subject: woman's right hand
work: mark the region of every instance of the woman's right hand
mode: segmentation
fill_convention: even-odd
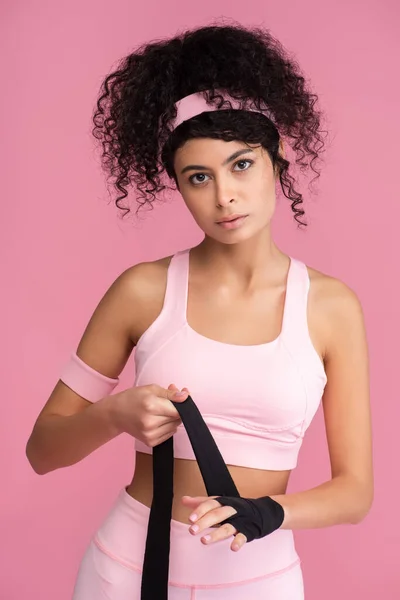
[[[185,387],[181,393],[173,383],[166,389],[156,384],[150,384],[126,389],[112,396],[110,404],[112,421],[117,430],[118,434],[125,432],[136,438],[152,448],[173,436],[181,422],[179,413],[170,401],[182,402],[187,399],[189,392]]]

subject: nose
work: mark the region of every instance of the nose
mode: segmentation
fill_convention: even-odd
[[[225,207],[236,201],[235,200],[235,196],[231,187],[226,181],[225,183],[220,183],[216,185],[216,199],[215,197],[217,207]]]

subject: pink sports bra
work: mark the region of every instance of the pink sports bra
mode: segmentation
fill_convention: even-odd
[[[222,343],[203,336],[192,329],[186,319],[190,248],[177,252],[171,259],[168,270],[166,292],[161,313],[139,339],[135,350],[136,386],[155,383],[167,388],[172,381],[178,388],[187,387],[211,432],[226,464],[268,470],[289,470],[295,467],[304,435],[318,408],[327,380],[323,364],[310,339],[307,320],[307,301],[310,282],[306,264],[291,257],[287,282],[282,331],[273,342],[257,345],[238,345]],[[184,426],[180,425],[174,437],[174,457],[196,460]],[[136,451],[152,454],[152,448],[135,439]]]

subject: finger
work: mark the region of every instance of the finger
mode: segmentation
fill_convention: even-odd
[[[171,435],[166,435],[163,437],[157,440],[153,447],[161,444],[165,441],[171,438],[173,434],[169,434]]]
[[[233,525],[227,523],[222,525],[213,531],[208,533],[204,536],[201,537],[201,542],[206,545],[230,538],[238,532]]]
[[[153,447],[158,445],[176,433],[178,423],[176,420],[172,422],[168,422],[160,426],[151,431],[146,437],[146,442],[149,446]]]
[[[163,415],[152,415],[150,419],[148,419],[144,422],[142,426],[142,430],[146,433],[147,436],[154,436],[161,427],[164,427],[169,425],[171,429],[175,429],[180,425],[181,421],[180,417],[178,412],[178,417],[174,417]]]
[[[159,398],[163,400],[167,399],[176,402],[180,402],[186,400],[188,396],[188,392],[186,391],[181,392],[177,389],[166,389],[160,386],[153,384],[152,389],[153,393]],[[175,408],[171,406],[172,409],[177,412]]]
[[[200,533],[206,529],[220,524],[226,519],[235,515],[237,511],[233,507],[229,506],[219,506],[219,507],[209,511],[200,518],[198,518],[190,528],[190,532],[194,534]],[[225,524],[218,527],[225,527]]]
[[[247,542],[247,538],[244,534],[240,533],[237,533],[231,545],[231,549],[234,551],[239,551],[242,546]]]
[[[184,396],[180,397],[175,397],[175,394],[180,393],[179,390],[161,388],[157,386],[154,386],[149,395],[145,398],[144,407],[148,413],[150,413],[155,416],[175,418],[179,418],[179,414],[176,408],[172,402],[179,402],[187,399],[187,392],[183,392]]]
[[[168,390],[173,390],[174,392],[178,391],[187,392],[189,394],[190,394],[189,389],[187,387],[183,387],[180,391],[179,389],[175,384],[171,384],[168,386]]]
[[[209,510],[216,508],[220,506],[220,504],[216,502],[210,506],[209,502],[211,499],[216,498],[216,496],[210,497],[199,497],[183,496],[181,500],[183,504],[195,510],[190,516],[190,520],[195,521],[199,517]],[[204,503],[208,503],[205,509],[199,508]]]
[[[188,506],[197,506],[203,502],[204,502],[210,499],[206,496],[204,497],[200,497],[182,496],[182,500],[181,498],[182,503]]]

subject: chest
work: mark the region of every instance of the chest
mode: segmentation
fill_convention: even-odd
[[[214,294],[193,288],[188,294],[186,309],[186,322],[188,327],[200,335],[215,341],[227,344],[247,346],[267,344],[277,339],[282,330],[286,298],[286,289],[283,285],[274,289],[259,292],[250,296],[232,298],[229,292]],[[323,311],[317,301],[314,288],[312,285],[309,291],[305,317],[311,342],[321,362],[324,362],[326,340]]]
[[[240,427],[274,431],[289,428],[303,421],[307,410],[307,399],[306,382],[297,362],[293,360],[286,347],[280,339],[262,346],[242,347],[214,342],[197,334],[189,328],[183,327],[166,345],[151,357],[143,361],[140,352],[136,355],[136,364],[137,372],[136,385],[145,385],[155,382],[166,388],[173,382],[178,388],[187,387],[203,416],[208,418],[215,417],[217,427],[219,416],[223,416],[224,421],[231,419]]]
[[[221,289],[216,293],[211,294],[194,289],[188,295],[186,314],[186,319],[189,326],[198,333],[206,337],[226,344],[247,345],[255,345],[267,343],[276,339],[281,332],[285,300],[285,290],[283,286],[281,289],[263,291],[250,295],[232,297],[232,294]]]

